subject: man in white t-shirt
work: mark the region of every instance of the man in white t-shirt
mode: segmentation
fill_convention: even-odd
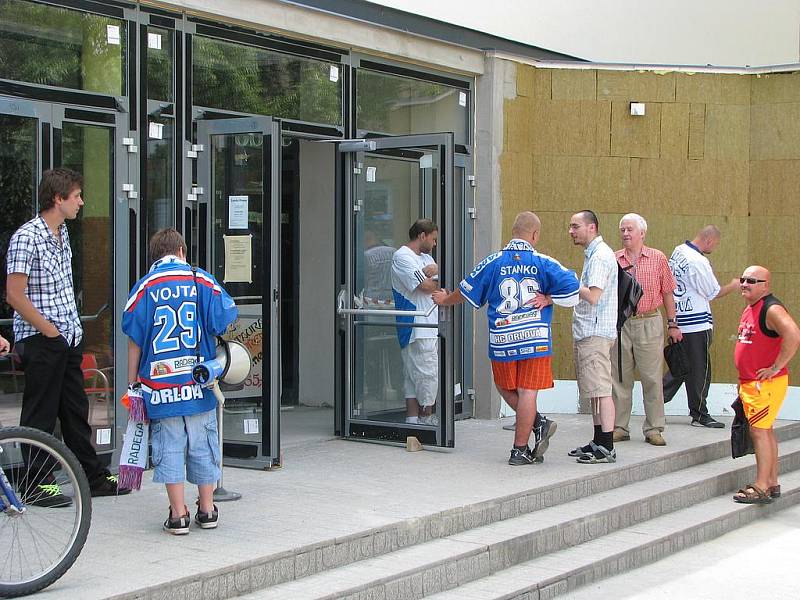
[[[677,325],[681,331],[689,363],[689,371],[684,377],[676,378],[668,371],[663,378],[663,390],[665,403],[670,401],[685,382],[692,426],[712,428],[723,428],[723,424],[710,416],[706,403],[711,381],[711,363],[709,350],[712,340],[713,320],[710,309],[710,302],[722,297],[739,288],[739,279],[734,277],[727,285],[720,286],[707,257],[719,244],[721,237],[719,229],[713,225],[708,225],[701,229],[692,241],[687,241],[674,249],[669,261],[677,286],[673,293],[675,299]]]
[[[435,414],[435,406],[438,390],[438,311],[431,297],[432,292],[439,289],[438,268],[431,254],[438,240],[438,227],[430,219],[418,219],[409,230],[409,242],[394,253],[392,261],[392,290],[396,309],[429,313],[425,316],[397,316],[397,332],[404,368],[404,393],[406,401],[406,423],[436,425],[439,419]]]

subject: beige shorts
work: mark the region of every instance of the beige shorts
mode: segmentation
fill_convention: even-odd
[[[439,357],[438,352],[438,338],[422,338],[414,341],[401,350],[404,369],[404,395],[406,399],[415,398],[420,406],[426,407],[434,405],[437,398],[439,385],[438,380]]]
[[[615,340],[597,336],[593,336],[573,343],[574,356],[577,380],[580,398],[589,398],[612,397],[612,372],[611,351]]]

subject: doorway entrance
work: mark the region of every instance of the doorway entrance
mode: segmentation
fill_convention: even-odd
[[[122,136],[122,113],[109,110],[71,108],[60,104],[0,97],[0,187],[3,191],[3,209],[0,213],[0,247],[5,257],[13,231],[38,214],[37,186],[43,170],[62,166],[75,170],[84,176],[83,196],[85,203],[76,220],[66,222],[73,253],[73,270],[77,305],[84,331],[84,382],[90,402],[89,421],[93,431],[93,443],[100,454],[108,454],[116,447],[117,422],[124,424],[122,415],[116,415],[116,390],[126,386],[124,339],[115,339],[115,333],[127,292],[128,244],[117,244],[115,240],[128,238],[128,200],[130,195],[125,193],[129,169],[128,145]],[[18,357],[14,352],[0,362],[0,426],[18,425],[25,380]],[[12,321],[13,312],[4,297],[0,305],[0,332],[13,340]],[[0,273],[0,289],[5,290],[6,272]]]

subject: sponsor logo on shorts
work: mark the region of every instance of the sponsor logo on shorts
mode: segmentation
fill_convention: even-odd
[[[494,353],[495,356],[500,357],[504,357],[506,356],[506,352],[504,351],[496,350]]]
[[[198,359],[194,356],[182,356],[164,360],[155,361],[150,363],[150,379],[157,379],[169,377],[177,374],[190,373]]]
[[[530,347],[524,347],[519,350],[520,354],[525,355],[534,353],[534,349]]]
[[[516,356],[518,353],[518,351],[514,349],[512,349],[508,351],[508,355],[511,356]]]
[[[535,351],[538,352],[545,352],[549,350],[549,346],[547,345],[540,345],[535,347]]]

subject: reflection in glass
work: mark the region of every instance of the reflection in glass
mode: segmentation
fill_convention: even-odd
[[[445,85],[361,69],[356,73],[357,129],[366,131],[399,135],[438,132],[454,132],[455,143],[468,144],[469,95],[467,91]]]
[[[126,29],[124,21],[74,10],[17,0],[0,0],[0,78],[122,96],[125,92],[125,77]]]
[[[0,253],[5,257],[10,238],[16,229],[35,215],[35,199],[37,164],[37,119],[10,115],[0,115],[0,189],[3,195],[3,208],[0,212]],[[18,359],[14,354],[0,359],[0,426],[18,425],[24,386],[24,377]],[[6,272],[4,267],[0,272],[0,319],[11,319],[14,310],[5,302]],[[0,334],[13,341],[12,326],[0,326]]]
[[[84,321],[83,362],[84,382],[90,402],[89,422],[93,429],[111,428],[113,433],[114,413],[113,338],[114,330],[113,313],[114,255],[113,232],[114,178],[114,131],[110,128],[73,123],[64,123],[62,135],[62,165],[83,174],[84,179],[83,196],[85,204],[76,220],[66,221],[73,252],[73,272],[78,311],[82,316],[100,314],[97,319]],[[109,445],[98,446],[98,450],[111,450],[114,438]]]
[[[173,31],[157,28],[150,26],[148,30],[147,69],[147,95],[149,99],[173,102]]]
[[[193,99],[195,105],[234,111],[336,125],[342,124],[342,102],[341,65],[269,51],[265,49],[222,41],[195,35],[193,39]]]
[[[148,122],[161,125],[160,131],[161,139],[148,138],[147,145],[147,166],[146,197],[147,230],[145,240],[149,240],[152,235],[161,228],[173,226],[175,222],[175,203],[173,193],[173,120],[166,118],[155,119],[151,117]]]

